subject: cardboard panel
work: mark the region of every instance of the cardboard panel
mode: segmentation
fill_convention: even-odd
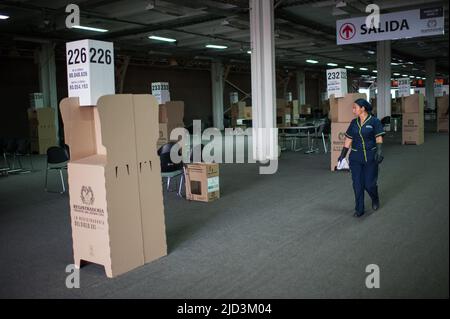
[[[94,112],[95,108],[87,107],[79,107],[79,98],[74,97],[63,99],[60,104],[60,111],[64,123],[65,141],[70,148],[71,160],[74,161],[97,154],[96,133],[94,117]]]
[[[346,123],[350,122],[354,119],[353,110],[353,105],[356,100],[360,98],[366,99],[366,94],[352,93],[354,94],[348,94],[342,98],[335,98],[332,95],[329,100],[330,102],[330,118],[332,122],[337,122]]]
[[[440,97],[437,98],[437,110],[438,118],[446,118],[448,117],[449,101],[449,96],[447,95]]]
[[[402,100],[402,112],[405,113],[423,113],[424,111],[424,95],[420,94],[414,94],[407,97],[403,97]]]
[[[423,113],[404,113],[402,121],[403,125],[402,132],[402,144],[410,144],[419,145],[424,143],[424,117]]]
[[[105,147],[107,152],[107,161],[105,169],[106,191],[110,229],[111,257],[113,261],[112,268],[113,274],[120,274],[144,264],[140,202],[138,182],[138,170],[137,163],[133,97],[131,95],[102,96],[98,101],[98,112],[101,124],[102,143]]]
[[[136,146],[138,169],[138,177],[141,211],[142,228],[145,262],[149,262],[166,255],[167,251],[163,200],[160,165],[160,160],[157,154],[157,142],[159,137],[157,100],[153,96],[145,95],[133,95],[135,123]]]

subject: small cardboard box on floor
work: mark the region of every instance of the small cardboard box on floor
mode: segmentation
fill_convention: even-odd
[[[219,164],[211,163],[194,163],[192,164],[187,164],[185,170],[186,192],[186,198],[189,200],[205,202],[210,202],[220,198]]]
[[[445,95],[437,98],[437,132],[448,132],[449,130],[449,113],[448,115],[449,107],[449,95]]]
[[[330,104],[330,110],[329,117],[332,122],[347,123],[351,122],[354,118],[353,109],[353,105],[356,100],[361,98],[366,100],[366,94],[352,93],[353,94],[348,94],[341,98],[336,98],[332,94],[329,100]]]
[[[345,134],[347,130],[350,125],[350,122],[346,123],[332,123],[331,126],[331,171],[335,171],[339,157],[345,144]],[[350,150],[349,154],[352,151]]]
[[[65,98],[60,105],[61,112],[65,127],[65,139],[71,150],[71,160],[68,165],[71,219],[74,257],[75,264],[79,267],[82,261],[96,263],[104,266],[108,277],[114,277],[166,255],[167,251],[161,181],[160,162],[156,150],[156,144],[158,137],[158,105],[156,99],[149,95],[112,95],[100,97],[97,107],[80,107],[78,98]]]

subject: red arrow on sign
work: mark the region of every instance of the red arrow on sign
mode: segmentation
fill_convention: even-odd
[[[356,30],[355,26],[351,23],[346,23],[341,26],[341,28],[339,34],[344,40],[349,40],[354,37],[355,33],[356,35]]]

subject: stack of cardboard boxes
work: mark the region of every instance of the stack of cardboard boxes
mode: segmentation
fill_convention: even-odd
[[[163,104],[159,105],[159,138],[157,144],[158,148],[172,140],[170,136],[173,129],[178,128],[184,128],[184,101],[170,101]],[[178,137],[173,139],[174,141],[178,141]]]
[[[420,94],[415,94],[410,96],[402,98],[402,121],[403,125],[402,130],[402,144],[408,144],[419,145],[424,143],[424,95]]]
[[[445,95],[437,98],[437,132],[448,132],[449,130],[449,96]]]
[[[245,128],[243,126],[238,124],[238,120],[245,119],[246,115],[246,110],[247,106],[245,101],[240,101],[242,102],[233,103],[231,106],[231,126],[234,128],[238,127],[242,127]]]
[[[32,108],[28,109],[28,115],[30,136],[31,148],[31,153],[45,154],[48,148],[57,145],[56,135],[55,116],[55,112],[53,108],[47,107],[41,108]]]
[[[167,251],[161,179],[160,161],[156,151],[158,115],[157,100],[151,95],[112,95],[100,97],[97,107],[80,107],[78,98],[66,98],[59,104],[65,127],[65,139],[71,150],[71,159],[68,165],[73,250],[75,265],[79,268],[82,261],[104,265],[107,277],[114,277],[166,255]]]
[[[288,106],[287,100],[283,99],[277,99],[276,101],[277,127],[282,127],[291,126],[292,120],[292,108]]]
[[[330,98],[330,110],[329,117],[332,123],[331,126],[331,171],[335,171],[337,165],[337,161],[343,149],[345,141],[345,134],[351,122],[355,117],[353,113],[353,105],[356,100],[360,98],[366,99],[366,94],[353,93],[355,94],[348,94],[344,97],[340,98],[335,98],[333,94]]]

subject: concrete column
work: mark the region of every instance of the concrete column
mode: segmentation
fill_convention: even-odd
[[[39,52],[39,79],[40,89],[43,94],[45,107],[52,107],[55,111],[55,116],[56,138],[57,143],[59,143],[59,132],[58,109],[57,91],[56,78],[56,72],[55,57],[54,46],[51,42],[50,44],[43,44]]]
[[[426,74],[425,87],[426,85],[425,91],[427,104],[427,108],[433,109],[433,111],[436,107],[435,102],[435,97],[434,86],[436,75],[436,64],[435,60],[426,60],[425,63],[425,70]]]
[[[251,64],[252,89],[253,141],[253,154],[256,161],[276,160],[278,157],[278,135],[275,129],[276,125],[276,91],[274,35],[274,0],[250,0],[250,30],[252,47]]]
[[[299,105],[302,105],[306,104],[306,93],[305,86],[306,88],[305,77],[305,73],[303,70],[299,70],[296,74],[297,84],[297,89],[298,95]]]
[[[381,119],[387,116],[391,116],[391,51],[391,43],[388,39],[387,41],[383,41],[377,42],[377,88],[378,92],[377,97],[377,117]]]
[[[223,101],[224,97],[223,98],[224,90],[224,70],[222,62],[213,61],[211,65],[211,74],[212,88],[213,110],[213,126],[220,130],[224,130],[224,105]]]

